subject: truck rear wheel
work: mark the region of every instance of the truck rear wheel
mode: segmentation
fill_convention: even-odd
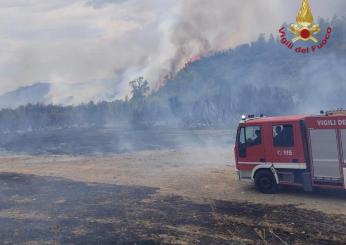
[[[274,175],[269,171],[265,170],[260,170],[255,176],[255,184],[256,186],[259,191],[265,194],[272,194],[277,192],[278,186],[275,179]]]

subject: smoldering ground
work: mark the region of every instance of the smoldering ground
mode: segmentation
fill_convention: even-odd
[[[133,152],[147,150],[178,149],[202,147],[229,147],[233,144],[235,130],[192,130],[178,129],[160,128],[148,129],[148,130],[116,128],[101,128],[91,127],[89,128],[77,128],[48,130],[31,132],[1,133],[0,150],[3,154],[56,155],[87,155],[110,154],[128,152]]]
[[[291,205],[278,206],[211,200],[209,204],[194,202],[177,196],[153,197],[156,192],[154,188],[142,186],[130,186],[95,184],[71,181],[66,179],[9,173],[0,173],[0,239],[5,244],[147,244],[279,244],[344,244],[346,237],[345,229],[346,225],[344,216],[327,215],[320,212],[297,208]]]
[[[258,204],[261,197],[250,188],[235,183],[234,165],[225,169],[225,165],[233,163],[231,143],[233,139],[230,132],[210,130],[180,131],[142,131],[119,132],[114,135],[105,129],[88,128],[84,129],[47,132],[20,135],[6,146],[13,153],[0,158],[0,240],[10,244],[160,244],[274,244],[343,244],[345,237],[346,216],[329,214],[311,210],[316,204],[319,210],[332,210],[339,215],[344,196],[307,196],[299,192],[287,193],[277,197],[268,197],[267,204]],[[112,154],[108,156],[89,156],[92,154],[121,152],[125,149],[131,151],[146,150],[146,152],[134,152],[127,154]],[[21,153],[41,155],[39,156],[17,156]],[[297,207],[303,201],[309,209]],[[295,204],[287,205],[297,195]],[[232,194],[228,189],[239,188]],[[247,202],[252,195],[254,204]],[[80,155],[76,157],[66,156],[66,154]],[[217,148],[223,145],[228,148]]]

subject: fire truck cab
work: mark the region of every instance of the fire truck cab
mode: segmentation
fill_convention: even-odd
[[[339,189],[346,189],[345,177],[346,175],[346,111],[335,111],[316,116],[306,116],[302,115],[271,117],[262,117],[256,118],[252,116],[245,118],[240,122],[237,132],[235,148],[235,154],[236,166],[240,180],[250,180],[254,182],[259,191],[266,193],[275,193],[279,185],[301,186],[305,191],[312,191],[314,187],[325,187]]]

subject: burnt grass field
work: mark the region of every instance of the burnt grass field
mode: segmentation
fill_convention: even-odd
[[[91,183],[51,176],[47,177],[9,172],[0,172],[0,244],[78,244],[82,245],[93,244],[135,244],[139,245],[164,244],[218,244],[222,245],[283,244],[346,244],[346,216],[327,214],[322,212],[300,208],[294,205],[257,204],[240,201],[222,201],[209,198],[201,202],[175,194],[161,194],[159,188],[136,185],[127,185]],[[192,131],[184,132],[177,130],[167,131],[163,130],[149,131],[119,131],[112,129],[71,129],[46,132],[38,132],[10,134],[3,134],[0,143],[0,150],[13,157],[18,154],[39,155],[76,155],[111,154],[144,150],[173,149],[191,147],[225,146],[230,149],[233,141],[232,132],[220,131]],[[160,163],[166,159],[158,159]],[[95,169],[99,166],[95,161]]]
[[[21,132],[13,133],[0,133],[0,151],[7,153],[39,155],[45,154],[64,155],[77,155],[108,154],[139,151],[144,150],[175,149],[200,146],[231,146],[234,142],[234,136],[235,132],[230,130],[186,130],[159,128],[143,130],[89,127],[91,128],[80,128],[58,129],[46,131]]]
[[[45,177],[7,173],[0,173],[0,236],[1,244],[162,244],[339,244],[345,244],[346,238],[346,220],[344,216],[328,215],[315,211],[300,209],[290,205],[284,206],[275,206],[236,202],[219,201],[215,200],[204,203],[196,203],[178,196],[166,196],[156,195],[157,189],[140,186],[129,186],[94,184],[75,182],[61,178]]]

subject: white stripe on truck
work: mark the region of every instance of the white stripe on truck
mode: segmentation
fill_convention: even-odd
[[[238,164],[255,165],[267,165],[274,166],[274,168],[279,169],[306,169],[306,163],[272,163],[254,162],[238,162]]]

